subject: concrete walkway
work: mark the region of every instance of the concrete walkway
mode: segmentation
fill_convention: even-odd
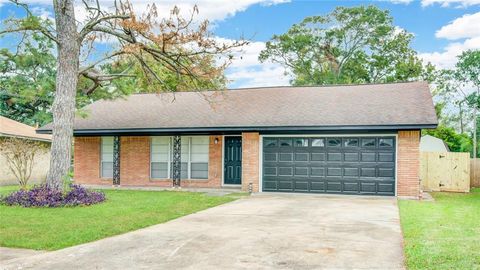
[[[29,257],[31,256],[45,253],[45,251],[39,251],[30,249],[12,248],[0,247],[0,266],[7,263],[12,260],[12,261],[21,258]]]
[[[344,196],[269,194],[249,197],[203,211],[162,224],[117,236],[61,250],[12,261],[2,267],[5,269],[403,269],[402,237],[399,222],[398,210],[395,198],[377,198]]]

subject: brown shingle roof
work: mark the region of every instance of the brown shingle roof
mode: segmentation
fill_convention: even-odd
[[[231,128],[242,128],[259,129],[271,127],[297,128],[332,127],[392,126],[436,126],[437,120],[428,84],[424,82],[314,87],[272,87],[222,91],[199,92],[187,92],[155,94],[140,94],[113,101],[104,100],[96,102],[86,107],[88,118],[75,118],[75,132],[86,130],[153,129],[158,131],[169,129],[177,130],[186,129],[209,130]],[[48,125],[41,130],[49,130]]]
[[[36,134],[35,128],[19,122],[13,120],[2,116],[0,116],[0,136],[15,137],[25,138],[28,139],[44,141],[51,141],[51,135],[41,134]]]

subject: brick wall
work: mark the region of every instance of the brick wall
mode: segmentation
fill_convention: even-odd
[[[146,136],[122,136],[120,150],[120,186],[156,186],[171,187],[172,183],[171,179],[150,179],[150,137]],[[85,184],[106,185],[104,184],[112,185],[112,179],[100,179],[100,147],[101,141],[100,137],[75,137],[75,147],[74,178],[76,183]],[[220,187],[222,179],[222,147],[223,145],[221,136],[210,136],[209,145],[209,166],[208,179],[196,179],[194,180],[182,179],[182,187]],[[218,138],[218,143],[215,145],[215,138]]]
[[[101,185],[105,184],[112,185],[112,179],[100,178],[100,157],[101,137],[74,137],[74,178],[76,183],[87,184]]]
[[[248,186],[251,182],[253,187],[253,192],[259,192],[259,141],[260,137],[258,132],[243,132],[242,135],[242,191],[248,191]]]
[[[400,197],[411,197],[418,198],[420,194],[419,167],[420,169],[420,153],[419,149],[420,139],[420,130],[414,130],[412,131],[398,131],[398,142],[397,165],[397,195]]]
[[[150,180],[150,137],[146,136],[122,136],[120,143],[120,185],[124,186],[131,185],[142,185],[147,184]]]

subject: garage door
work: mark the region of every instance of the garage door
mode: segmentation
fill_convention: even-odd
[[[278,192],[301,192],[324,193],[353,194],[380,195],[395,195],[395,137],[391,136],[373,137],[317,137],[263,137],[263,158],[262,187],[263,191]]]

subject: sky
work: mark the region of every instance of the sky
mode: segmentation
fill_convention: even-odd
[[[199,11],[198,19],[208,19],[211,23],[211,30],[217,38],[228,40],[238,39],[244,37],[250,40],[250,44],[244,47],[241,52],[236,52],[236,57],[226,71],[227,77],[230,81],[229,88],[255,87],[264,86],[288,85],[290,79],[281,65],[270,63],[260,63],[257,56],[265,46],[266,42],[275,34],[285,33],[292,25],[301,21],[307,16],[324,15],[330,12],[337,6],[348,6],[375,5],[383,9],[389,10],[394,20],[395,25],[414,34],[413,47],[425,62],[430,62],[441,68],[450,68],[454,66],[457,57],[463,50],[472,49],[480,49],[480,0],[416,0],[371,1],[275,0],[182,0],[131,0],[135,9],[139,11],[144,10],[149,3],[155,2],[161,14],[167,14],[173,5],[179,6],[183,12],[190,12],[193,6],[197,4]],[[52,17],[51,0],[23,0],[31,6],[36,14],[47,17]],[[19,10],[15,8],[5,0],[0,0],[0,19],[19,14]],[[0,43],[0,47],[10,47],[12,40],[2,39]],[[80,6],[75,16],[81,17],[83,15]],[[111,5],[111,1],[101,0],[104,5]]]

